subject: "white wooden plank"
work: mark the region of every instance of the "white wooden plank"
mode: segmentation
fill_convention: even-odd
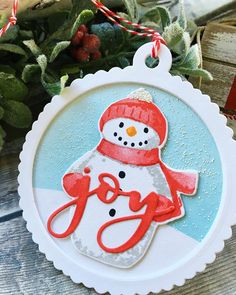
[[[206,27],[202,40],[202,53],[204,58],[208,58],[236,65],[236,27],[231,26],[227,25],[220,24],[214,23],[209,23]]]
[[[201,85],[201,91],[210,96],[213,102],[217,103],[220,107],[224,108],[232,86],[234,79],[236,75],[236,67],[235,67],[217,62],[213,61],[204,60],[203,64],[203,68],[207,70],[212,73],[214,80],[212,81],[208,81],[202,80]],[[192,78],[188,80],[194,85],[194,87],[199,88],[199,79],[193,78]]]
[[[93,290],[89,290],[81,285],[76,285],[67,277],[55,269],[52,263],[47,261],[44,255],[39,252],[37,245],[32,242],[31,235],[25,228],[25,223],[22,218],[17,218],[7,222],[0,223],[0,285],[1,295],[8,294],[61,294],[94,295],[97,293]],[[236,295],[236,250],[236,226],[233,230],[234,237],[227,241],[224,251],[219,255],[214,263],[207,267],[207,270],[186,283],[184,286],[178,287],[169,292],[162,292],[161,295],[200,295]]]

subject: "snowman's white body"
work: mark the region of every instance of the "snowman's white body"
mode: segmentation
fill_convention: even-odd
[[[132,248],[124,252],[116,254],[106,252],[98,245],[97,238],[97,234],[102,225],[114,218],[135,215],[143,212],[145,207],[138,212],[131,211],[129,207],[129,201],[127,197],[120,197],[111,204],[106,204],[100,201],[96,196],[92,196],[88,200],[85,211],[79,225],[71,237],[76,248],[83,254],[107,264],[122,268],[127,268],[137,263],[143,256],[147,250],[151,242],[159,223],[153,221],[149,229],[141,241]],[[89,167],[91,171],[90,173],[91,181],[91,190],[95,188],[99,185],[98,176],[102,173],[110,173],[118,179],[120,184],[120,188],[124,191],[130,191],[135,190],[141,193],[143,199],[151,192],[155,192],[164,196],[171,200],[172,198],[166,179],[158,164],[150,166],[138,166],[125,164],[102,155],[95,149],[87,153],[77,161],[68,169],[67,173],[83,173],[85,167]],[[139,220],[132,220],[119,223],[113,225],[103,233],[103,240],[106,245],[111,248],[119,246],[128,240],[133,234],[137,228],[140,222]],[[114,217],[109,216],[110,209],[115,209],[116,213]],[[118,176],[121,171],[126,173],[123,179]],[[183,214],[177,217],[180,218]],[[74,209],[72,209],[72,216]]]

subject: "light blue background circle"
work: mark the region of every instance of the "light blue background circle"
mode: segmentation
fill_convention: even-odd
[[[220,204],[222,192],[222,171],[220,157],[214,140],[207,127],[196,113],[181,100],[170,94],[156,88],[145,85],[131,83],[123,84],[118,83],[109,86],[96,88],[79,97],[62,110],[46,130],[38,148],[35,159],[33,175],[33,184],[35,188],[42,188],[56,190],[62,190],[61,183],[61,178],[70,165],[88,151],[94,148],[100,140],[100,134],[98,130],[98,122],[101,115],[104,111],[111,103],[124,98],[132,91],[138,88],[143,87],[147,89],[152,95],[156,104],[166,116],[168,123],[169,130],[167,143],[162,150],[162,159],[170,168],[187,170],[191,169],[199,171],[199,184],[197,193],[194,197],[182,196],[186,212],[184,217],[177,221],[171,223],[173,227],[196,240],[200,241],[205,237],[212,225],[217,214]]]

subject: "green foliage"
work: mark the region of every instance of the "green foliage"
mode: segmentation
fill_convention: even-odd
[[[17,25],[12,27],[10,27],[7,32],[7,33],[3,35],[0,39],[0,43],[7,43],[13,41],[15,41],[18,36],[19,28],[19,26]]]
[[[36,45],[35,40],[31,39],[32,40],[27,40],[23,41],[23,43],[31,52],[35,57],[38,57],[42,52],[43,51],[39,48],[40,47]]]
[[[137,2],[136,0],[122,0],[124,5],[125,5],[127,12],[130,17],[133,21],[138,21],[139,19],[139,13],[138,9]]]
[[[160,33],[164,31],[165,27],[169,26],[171,22],[171,17],[169,12],[165,7],[161,6],[157,6],[153,8],[148,10],[141,18],[140,21],[144,26],[150,27],[158,30]]]
[[[4,109],[0,106],[0,121],[3,117],[4,113]]]
[[[20,55],[27,56],[26,52],[19,46],[14,44],[10,44],[4,43],[6,44],[0,44],[0,51],[6,51],[12,53],[18,54]]]
[[[16,26],[10,28],[4,36],[0,38],[0,151],[6,134],[1,125],[6,129],[8,125],[18,128],[28,128],[32,120],[32,115],[29,106],[36,105],[41,98],[34,93],[38,91],[45,91],[43,96],[48,97],[46,93],[52,96],[62,92],[67,82],[90,73],[94,73],[99,70],[109,70],[116,66],[124,68],[132,64],[133,57],[137,49],[145,43],[150,42],[150,38],[131,35],[116,25],[110,23],[108,19],[102,18],[100,13],[96,18],[96,8],[92,2],[87,0],[72,0],[72,11],[57,12],[49,17],[39,18],[35,20],[28,20],[20,19]],[[201,77],[205,79],[212,79],[211,74],[199,67],[201,59],[197,45],[191,45],[191,35],[196,29],[196,25],[192,22],[186,20],[184,9],[183,0],[179,0],[180,7],[177,19],[173,20],[166,6],[160,4],[155,0],[149,1],[142,4],[137,0],[122,0],[124,5],[123,12],[116,12],[124,18],[154,29],[162,35],[173,55],[173,62],[171,71],[174,75]],[[90,33],[97,35],[101,42],[102,58],[82,63],[75,62],[70,53],[71,40],[81,24],[86,24]],[[149,57],[147,61],[148,66],[153,67],[157,66],[158,61]],[[5,21],[4,16],[1,17],[0,23]],[[30,101],[31,97],[35,97],[35,101]],[[134,27],[126,26],[132,29]]]
[[[34,80],[35,75],[36,77],[40,74],[41,70],[39,65],[37,64],[26,64],[22,72],[22,76],[21,77],[24,82],[27,83],[31,81],[35,81]]]
[[[4,143],[4,139],[6,136],[6,134],[1,125],[0,126],[0,152],[2,148]]]
[[[177,21],[179,23],[180,27],[182,27],[185,31],[187,27],[187,20],[185,15],[184,0],[179,0],[179,8],[180,6],[179,15]]]
[[[5,99],[10,100],[22,101],[26,100],[28,93],[28,89],[24,83],[19,79],[17,78],[12,74],[1,72],[0,73],[0,93]]]
[[[184,33],[184,29],[182,28],[181,27],[178,22],[175,22],[166,27],[162,35],[166,42],[168,47],[175,52],[176,52],[176,47],[181,41],[183,37]]]
[[[32,115],[30,110],[28,106],[27,106],[21,102],[12,100],[7,100],[3,99],[1,102],[2,107],[4,110],[3,118],[2,119],[11,126],[18,128],[25,128],[29,127],[32,121]]]

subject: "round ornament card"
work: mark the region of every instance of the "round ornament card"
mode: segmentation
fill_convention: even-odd
[[[146,66],[145,61],[152,48],[152,43],[148,43],[140,48],[135,55],[133,65],[124,69],[115,68],[108,72],[100,71],[94,75],[88,75],[83,79],[76,80],[59,96],[54,97],[51,103],[47,105],[27,137],[21,156],[19,183],[20,203],[27,226],[39,248],[54,265],[75,282],[94,288],[99,293],[109,292],[115,295],[146,294],[170,289],[175,285],[181,285],[215,259],[215,254],[223,249],[224,240],[231,236],[231,227],[236,221],[236,191],[233,178],[236,168],[235,144],[232,139],[232,132],[226,125],[226,119],[220,114],[217,106],[211,103],[209,97],[194,89],[190,83],[170,75],[171,55],[167,48],[162,44],[159,53],[159,65],[153,70]]]

